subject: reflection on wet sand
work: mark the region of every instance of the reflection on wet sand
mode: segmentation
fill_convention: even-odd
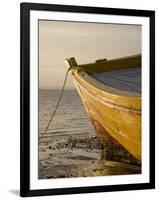
[[[56,138],[54,141],[50,141],[50,138],[45,137],[39,144],[39,179],[53,178],[76,177],[101,176],[110,175],[138,174],[141,173],[141,167],[139,166],[119,162],[103,160],[101,158],[101,150],[97,140],[95,136],[84,137],[82,136],[74,137],[62,137],[60,141]]]

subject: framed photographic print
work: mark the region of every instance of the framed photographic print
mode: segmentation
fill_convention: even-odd
[[[138,10],[96,7],[88,7],[65,5],[57,5],[26,3],[21,3],[21,181],[20,190],[21,196],[28,196],[61,194],[86,193],[127,190],[150,189],[155,188],[155,12],[147,10]]]

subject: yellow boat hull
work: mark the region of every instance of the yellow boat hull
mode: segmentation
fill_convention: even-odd
[[[70,69],[75,85],[84,105],[85,109],[95,128],[98,138],[103,146],[106,146],[113,138],[116,144],[116,142],[123,146],[126,150],[138,160],[141,161],[141,100],[141,95],[134,94],[127,92],[119,91],[115,89],[102,84],[95,80],[85,72],[75,68]]]

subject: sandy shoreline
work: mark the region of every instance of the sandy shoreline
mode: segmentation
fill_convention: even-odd
[[[138,166],[113,161],[101,160],[101,151],[100,146],[95,136],[85,136],[87,137],[81,136],[61,136],[59,140],[59,136],[55,136],[54,138],[46,137],[42,138],[42,139],[39,143],[39,179],[57,178],[72,177],[78,177],[97,176],[129,174],[134,174],[141,173],[141,168]]]

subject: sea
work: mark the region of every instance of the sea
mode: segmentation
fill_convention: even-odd
[[[95,132],[93,127],[85,111],[80,98],[76,90],[65,90],[62,97],[59,105],[55,115],[53,118],[51,123],[44,137],[58,135],[68,136],[85,135],[83,136],[90,135],[95,135]],[[58,99],[60,95],[60,90],[39,90],[39,136],[43,133],[51,117],[51,116],[55,109]]]

